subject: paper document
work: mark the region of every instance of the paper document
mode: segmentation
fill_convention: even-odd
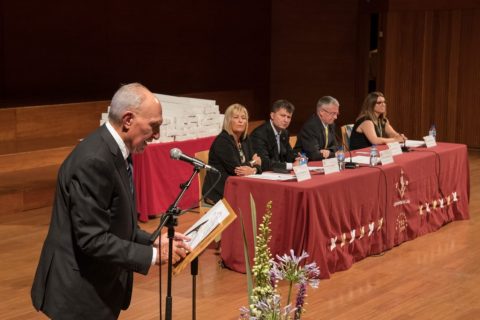
[[[259,175],[259,174],[244,176],[248,178],[259,179],[269,180],[278,181],[292,180],[295,179],[295,175],[291,174],[275,173],[276,172],[267,171]]]
[[[367,166],[370,162],[370,157],[366,156],[355,156],[351,158],[354,163],[362,164],[366,164]],[[345,163],[350,162],[350,158],[346,158],[345,161]]]
[[[405,145],[408,147],[420,147],[425,146],[425,142],[421,140],[406,140]]]

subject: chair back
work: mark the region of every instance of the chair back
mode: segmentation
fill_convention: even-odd
[[[290,136],[289,139],[289,143],[292,149],[294,148],[297,141],[297,136]]]
[[[342,141],[343,145],[345,149],[345,150],[349,150],[349,144],[351,133],[353,128],[353,124],[346,124],[348,125],[344,125],[341,127]]]
[[[265,123],[265,120],[256,120],[254,121],[249,121],[248,126],[248,134],[250,135],[252,131],[264,123]]]
[[[206,174],[206,170],[200,170],[198,174],[199,188],[199,199],[203,198],[202,197],[202,189],[204,182]],[[204,150],[202,151],[196,152],[194,156],[198,159],[207,164],[208,162],[209,154],[209,150]],[[209,207],[206,207],[200,200],[199,207],[199,214],[203,214],[208,211]]]

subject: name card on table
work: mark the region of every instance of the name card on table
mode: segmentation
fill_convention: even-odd
[[[402,154],[402,150],[399,142],[391,142],[393,143],[388,143],[387,145],[393,156],[397,155]]]
[[[424,140],[427,148],[435,147],[437,145],[436,142],[435,138],[434,137],[429,135],[430,136],[427,136],[423,137]]]
[[[392,151],[389,149],[381,151],[380,152],[380,156],[381,164],[384,165],[392,163],[394,163],[393,154],[392,156]]]
[[[311,179],[311,175],[308,167],[307,164],[302,164],[304,165],[295,166],[294,165],[293,170],[296,176],[298,182]]]
[[[324,171],[325,174],[329,174],[337,172],[339,172],[339,166],[337,158],[328,158],[330,159],[326,159],[322,160]]]

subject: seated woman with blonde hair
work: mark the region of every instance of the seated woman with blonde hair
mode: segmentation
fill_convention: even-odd
[[[221,174],[220,181],[206,197],[205,201],[209,204],[213,204],[223,198],[224,188],[226,180],[229,176],[243,176],[261,173],[261,159],[257,154],[253,152],[250,140],[247,134],[248,128],[248,111],[242,104],[233,104],[228,107],[224,115],[223,129],[219,135],[215,138],[209,151],[209,159],[208,164],[218,170]],[[217,179],[217,175],[210,170],[206,176],[202,191],[204,195],[213,185]]]
[[[369,147],[374,144],[376,145],[385,144],[392,142],[401,142],[406,141],[407,137],[395,131],[386,117],[386,101],[384,95],[380,92],[372,92],[368,94],[363,103],[361,112],[357,118],[351,133],[350,140],[350,150],[359,149]]]

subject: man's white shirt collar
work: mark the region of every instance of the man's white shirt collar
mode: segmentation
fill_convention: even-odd
[[[270,118],[270,123],[275,135],[276,136],[281,134],[281,132],[278,132],[273,124],[272,120]]]
[[[106,127],[110,133],[113,137],[120,149],[125,160],[127,159],[130,153],[126,145],[118,133],[109,122],[108,120],[106,123]]]

